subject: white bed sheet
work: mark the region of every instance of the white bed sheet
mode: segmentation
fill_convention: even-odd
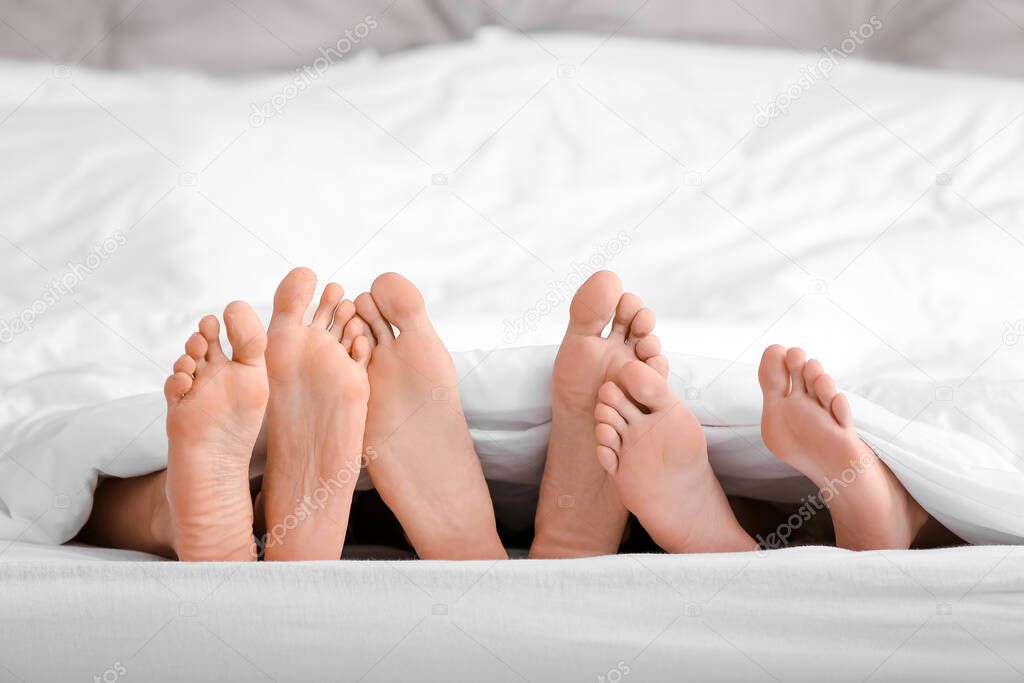
[[[680,556],[627,555],[576,561],[263,563],[248,565],[128,561],[138,558],[80,548],[41,549],[18,543],[0,555],[0,678],[29,681],[88,680],[120,665],[124,680],[171,681],[408,680],[499,681],[614,680],[657,681],[772,681],[1019,680],[1023,672],[1024,551],[1017,547],[986,546],[934,551],[855,553],[823,547],[740,554]]]

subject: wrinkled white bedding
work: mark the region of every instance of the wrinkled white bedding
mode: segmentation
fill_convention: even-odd
[[[853,405],[863,432],[922,503],[966,538],[979,542],[1019,541],[1024,535],[1020,330],[1022,183],[1024,179],[1024,88],[1020,83],[844,62],[764,128],[753,124],[753,112],[793,84],[812,56],[615,39],[588,57],[594,42],[571,36],[517,37],[489,30],[474,43],[343,64],[257,121],[251,106],[276,101],[289,81],[278,75],[226,82],[180,73],[59,73],[39,64],[1,64],[0,209],[4,215],[0,427],[0,537],[50,542],[66,541],[85,517],[97,470],[121,476],[161,466],[162,406],[154,393],[198,317],[237,297],[252,300],[265,316],[274,285],[286,269],[301,262],[357,291],[383,270],[400,270],[418,283],[450,348],[484,350],[459,358],[468,413],[491,479],[531,483],[539,474],[547,410],[545,387],[552,349],[499,350],[558,341],[570,286],[592,265],[612,268],[657,311],[664,346],[675,350],[673,383],[708,427],[715,466],[732,491],[793,500],[808,492],[805,484],[764,452],[757,436],[757,386],[749,363],[771,341],[808,346],[858,398]]]
[[[676,556],[628,555],[572,561],[259,563],[250,565],[146,562],[120,551],[74,548],[41,548],[18,544],[0,555],[0,679],[43,681],[89,680],[120,664],[125,680],[279,681],[336,680],[567,681],[773,681],[1018,680],[1024,668],[1021,578],[1024,560],[1020,547],[983,546],[934,551],[852,553],[831,548],[807,547],[766,553]]]

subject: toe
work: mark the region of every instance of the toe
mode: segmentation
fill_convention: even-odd
[[[813,387],[813,391],[823,408],[829,410],[835,397],[837,392],[835,384],[829,375],[823,373],[817,376],[813,384],[808,386]]]
[[[263,366],[267,342],[266,334],[258,315],[249,304],[241,301],[233,301],[226,307],[223,315],[229,343],[231,344],[233,360],[247,365],[258,366]]]
[[[599,445],[596,450],[596,456],[601,467],[610,474],[615,474],[618,467],[618,459],[615,451],[608,447]]]
[[[621,369],[616,377],[616,382],[635,401],[653,411],[669,409],[679,402],[671,391],[665,379],[655,369],[640,361],[630,361]]]
[[[283,324],[301,324],[303,316],[312,298],[317,283],[315,274],[308,268],[299,267],[290,271],[280,283],[275,293],[273,314],[270,322],[271,327]]]
[[[667,379],[669,372],[669,362],[667,357],[659,354],[660,355],[653,356],[645,361],[647,365],[648,365],[654,369],[663,377]]]
[[[645,362],[661,353],[661,346],[660,339],[655,335],[647,335],[639,339],[634,347],[634,351],[638,359]]]
[[[371,354],[371,348],[370,343],[367,337],[360,335],[352,342],[351,357],[364,368],[367,367]]]
[[[758,378],[766,403],[773,403],[786,397],[789,387],[789,376],[786,364],[786,349],[780,345],[771,345],[764,351],[758,372]]]
[[[642,308],[637,313],[631,322],[628,335],[629,342],[637,343],[646,338],[653,332],[656,320],[654,312],[648,308]]]
[[[806,360],[806,355],[803,349],[798,347],[793,347],[787,351],[785,360],[790,376],[792,387],[792,392],[797,392],[802,393],[806,392],[806,386],[804,381],[803,372]]]
[[[616,307],[610,335],[620,339],[626,338],[629,333],[631,323],[640,310],[643,308],[643,303],[639,296],[631,292],[627,292],[621,296]]]
[[[622,285],[618,276],[609,271],[599,271],[590,277],[578,290],[571,301],[568,334],[599,336],[611,318],[622,295]]]
[[[595,408],[595,422],[608,424],[618,432],[620,436],[626,431],[627,425],[625,420],[612,406],[598,402]]]
[[[804,367],[803,374],[804,383],[808,391],[813,391],[815,381],[824,373],[824,369],[821,363],[816,359],[809,359]]]
[[[840,425],[846,428],[851,428],[853,425],[852,410],[845,394],[839,393],[833,399],[831,405],[831,411]]]
[[[342,332],[341,342],[346,350],[351,354],[353,344],[356,339],[362,337],[368,339],[366,326],[362,319],[357,316],[353,316],[346,324]]]
[[[191,389],[193,382],[192,376],[183,372],[175,371],[172,375],[168,377],[165,383],[164,388],[165,397],[169,404],[175,404],[186,393]]]
[[[332,336],[339,341],[343,339],[344,333],[347,326],[354,318],[355,314],[355,305],[351,300],[345,299],[340,302],[334,310],[333,317],[331,321],[329,330]],[[346,349],[351,348],[346,345]]]
[[[198,363],[200,360],[204,360],[209,345],[203,335],[198,332],[192,334],[186,342],[185,347],[185,353]]]
[[[618,433],[611,425],[603,423],[597,423],[595,427],[595,437],[598,444],[616,450],[621,449],[621,438]]]
[[[368,292],[364,292],[355,299],[355,306],[357,314],[366,322],[377,343],[386,343],[394,339],[393,331],[389,323],[383,317],[372,295]]]
[[[311,326],[326,330],[332,322],[334,313],[344,293],[344,289],[338,283],[330,282],[325,288],[311,322]]]
[[[371,286],[372,298],[383,317],[401,331],[417,327],[429,323],[423,297],[417,288],[407,279],[397,273],[389,272],[377,277]]]
[[[606,404],[612,408],[628,423],[636,420],[644,415],[637,406],[628,398],[620,387],[614,382],[609,381],[604,383],[599,389],[597,396],[600,402]]]
[[[180,372],[192,376],[196,369],[196,360],[186,354],[179,357],[173,366],[173,372],[176,373]]]
[[[206,341],[208,346],[206,354],[206,360],[211,361],[226,358],[221,347],[219,336],[220,334],[220,324],[216,316],[209,315],[200,320],[199,327],[200,333]]]

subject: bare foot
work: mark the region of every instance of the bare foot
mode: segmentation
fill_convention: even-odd
[[[348,524],[353,492],[361,467],[361,452],[369,391],[366,368],[371,350],[351,301],[342,301],[343,289],[336,283],[328,283],[310,325],[303,325],[303,317],[317,284],[315,273],[305,268],[295,268],[283,280],[275,293],[274,310],[268,331],[267,362],[270,384],[270,399],[267,415],[267,459],[261,503],[265,513],[267,540],[265,555],[266,560],[339,560]]]
[[[637,361],[629,361],[614,378],[600,387],[595,412],[597,423],[595,430],[597,460],[609,474],[624,505],[634,514],[656,543],[669,553],[723,552],[756,550],[758,545],[740,526],[710,465],[703,431],[695,416],[672,393],[664,376],[650,365]],[[667,359],[657,355],[654,365],[667,370]]]
[[[561,558],[589,556],[616,553],[622,539],[628,514],[613,484],[593,455],[596,450],[594,413],[599,387],[631,360],[647,360],[660,354],[660,342],[652,333],[656,318],[651,310],[644,308],[639,297],[631,293],[623,294],[621,280],[612,272],[602,271],[591,276],[579,289],[572,300],[568,328],[555,360],[552,382],[552,428],[535,523],[535,538],[529,554],[535,558]],[[614,316],[609,337],[601,337],[603,329]]]
[[[175,362],[173,375],[166,381],[168,452],[166,495],[169,512],[171,545],[181,561],[244,561],[257,559],[253,531],[253,515],[248,476],[250,457],[263,419],[268,397],[268,380],[263,358],[267,338],[257,315],[247,303],[233,301],[224,311],[224,320],[234,356],[229,360],[220,347],[218,318],[206,316],[185,345],[186,353]]]
[[[359,315],[368,325],[373,348],[368,370],[371,390],[364,443],[366,452],[373,453],[367,466],[378,493],[395,514],[421,559],[495,559],[507,557],[497,535],[492,503],[461,407],[453,361],[430,323],[421,294],[409,281],[396,273],[386,273],[375,279],[370,292],[361,294],[354,302]],[[399,329],[397,338],[391,326]]]
[[[821,490],[822,500],[831,511],[838,547],[857,550],[908,548],[929,517],[872,449],[859,438],[853,426],[852,414],[848,400],[836,390],[835,384],[817,360],[806,361],[804,350],[773,345],[764,352],[759,371],[759,379],[764,396],[761,436],[771,452],[809,478]]]

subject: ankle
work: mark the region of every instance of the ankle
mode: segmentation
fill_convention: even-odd
[[[149,521],[149,534],[158,547],[164,551],[159,554],[170,557],[176,557],[173,540],[173,529],[166,491],[166,481],[167,471],[163,470],[153,476],[150,482],[150,490],[149,494],[151,515]]]

